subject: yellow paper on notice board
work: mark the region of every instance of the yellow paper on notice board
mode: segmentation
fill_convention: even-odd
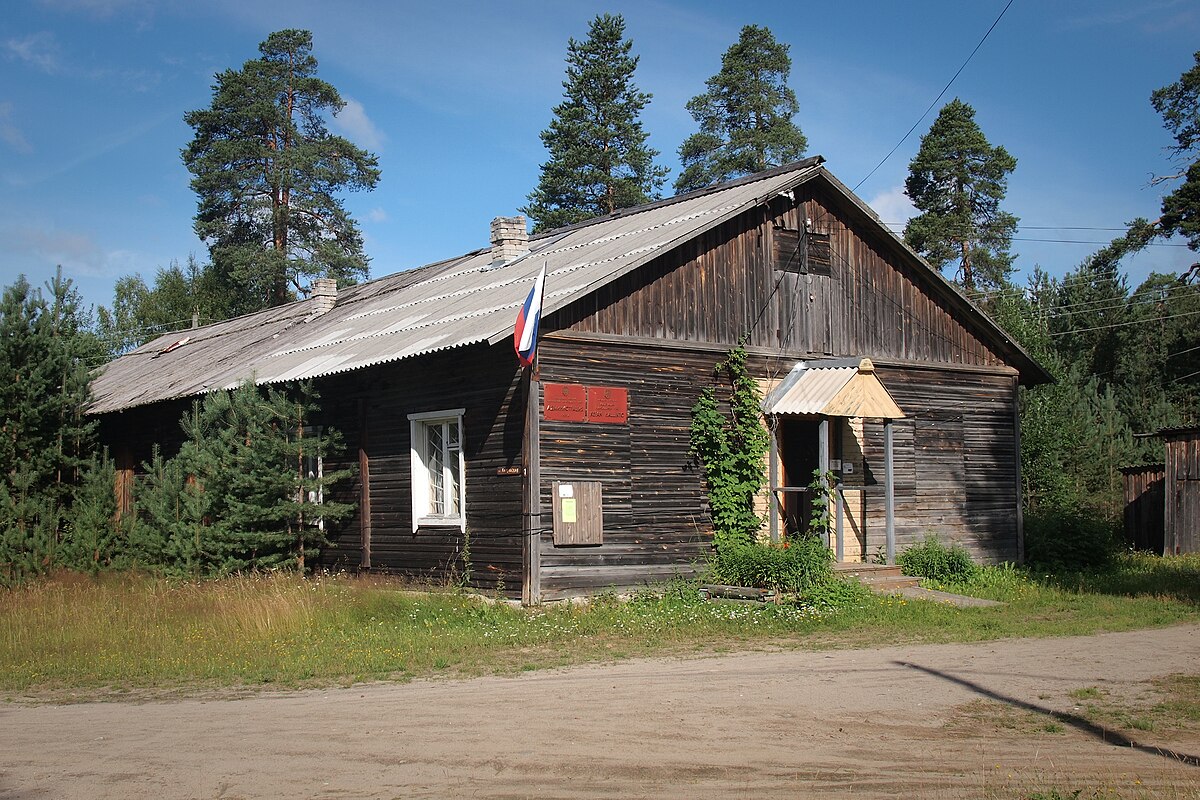
[[[563,498],[561,501],[562,505],[561,510],[563,523],[576,523],[577,519],[576,510],[576,498]]]

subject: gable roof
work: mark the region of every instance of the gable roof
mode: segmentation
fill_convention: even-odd
[[[313,300],[304,300],[198,328],[161,336],[103,366],[92,381],[92,415],[230,388],[247,379],[268,384],[325,376],[481,342],[496,343],[511,335],[516,312],[544,264],[547,272],[543,317],[634,270],[659,255],[761,203],[820,175],[878,222],[873,213],[822,168],[819,156],[710,188],[624,210],[531,238],[529,254],[494,267],[490,247],[340,290],[333,310],[315,315]],[[1042,369],[936,271],[925,267],[1008,346],[1020,371]],[[918,263],[925,263],[900,242]]]

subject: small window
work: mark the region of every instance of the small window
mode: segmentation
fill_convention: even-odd
[[[420,526],[453,526],[465,531],[465,511],[463,478],[465,465],[463,453],[462,421],[463,409],[429,412],[409,415],[411,439],[412,524],[414,533]]]
[[[827,232],[818,232],[810,231],[805,235],[803,248],[805,265],[808,272],[815,275],[831,276],[832,268],[831,235]]]
[[[775,269],[779,271],[798,273],[802,272],[803,263],[799,231],[776,227],[773,231]]]
[[[831,237],[829,232],[801,231],[777,227],[773,229],[774,249],[775,270],[802,274],[830,276],[832,267]]]

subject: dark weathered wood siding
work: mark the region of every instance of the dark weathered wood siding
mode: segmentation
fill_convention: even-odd
[[[629,587],[691,573],[693,565],[706,557],[712,540],[699,473],[688,461],[690,411],[722,353],[718,350],[699,352],[646,345],[636,346],[571,339],[545,338],[539,350],[541,380],[627,388],[629,392],[627,425],[541,421],[540,443],[542,504],[540,550],[542,598],[549,599],[614,587]],[[552,533],[553,485],[555,481],[600,481],[603,486],[603,545],[554,547]]]
[[[1175,554],[1200,552],[1200,428],[1177,430],[1164,433],[1165,447],[1165,554]]]
[[[1134,466],[1122,469],[1124,509],[1123,514],[1123,527],[1126,545],[1134,549],[1162,553],[1164,549],[1164,464]]]
[[[353,465],[358,472],[353,480],[333,489],[334,498],[360,504],[356,514],[327,532],[332,543],[320,560],[325,567],[393,571],[441,580],[462,569],[463,534],[457,527],[412,529],[410,434],[409,414],[463,407],[465,472],[464,487],[473,582],[482,588],[502,585],[507,593],[521,591],[521,475],[498,475],[500,468],[520,467],[525,404],[518,366],[509,346],[476,345],[317,380],[322,414],[312,422],[340,430],[345,447],[340,457],[328,459],[327,470]],[[159,444],[166,456],[175,453],[181,440],[178,421],[191,400],[156,405],[101,417],[101,440],[115,453],[126,449],[135,465],[149,459],[152,445]],[[364,555],[364,526],[369,524],[369,561]],[[364,504],[363,478],[367,478],[370,501]]]
[[[781,198],[732,219],[576,303],[559,316],[559,325],[581,332],[729,344],[749,334],[748,344],[804,355],[857,355],[936,363],[1003,367],[1004,361],[987,343],[982,327],[962,313],[963,304],[922,269],[901,256],[901,247],[858,209],[808,183],[798,189],[796,205]],[[813,231],[829,234],[829,276],[821,274],[823,268],[798,273],[773,244],[776,230],[797,231],[808,221]]]
[[[876,372],[907,417],[894,423],[896,500],[895,525],[898,552],[930,533],[961,543],[981,559],[991,562],[1018,560],[1017,454],[1013,388],[1015,376],[997,373],[879,365]],[[880,491],[884,481],[884,446],[882,425],[868,421],[864,427],[867,495],[867,554],[875,554],[884,544],[884,500]]]

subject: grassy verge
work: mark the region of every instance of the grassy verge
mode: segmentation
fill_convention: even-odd
[[[8,695],[97,695],[128,690],[277,685],[289,687],[423,676],[509,673],[594,660],[721,651],[747,647],[843,647],[909,642],[971,641],[1004,637],[1072,635],[1200,620],[1200,559],[1149,559],[1130,556],[1106,573],[1051,579],[1003,569],[984,570],[969,586],[947,587],[1008,602],[1004,607],[971,609],[855,593],[838,593],[841,606],[797,607],[699,601],[692,586],[680,582],[622,603],[608,597],[584,606],[558,604],[536,609],[519,609],[450,592],[409,592],[400,583],[340,576],[303,579],[282,574],[182,584],[129,576],[57,579],[0,592],[0,690]]]

